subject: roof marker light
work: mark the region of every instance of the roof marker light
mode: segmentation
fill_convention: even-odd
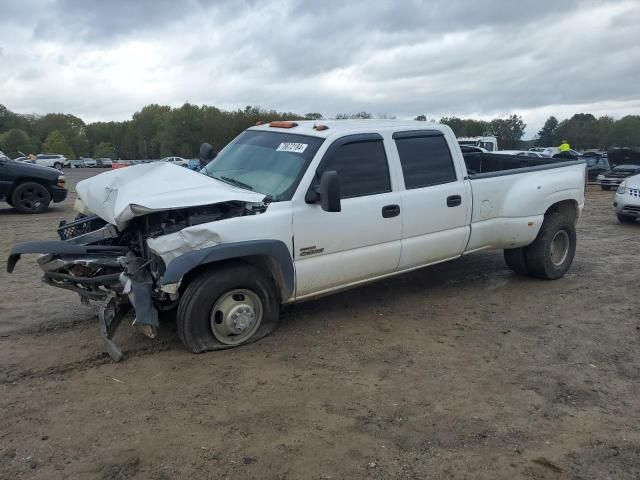
[[[330,128],[326,125],[314,125],[313,129],[318,130],[316,131],[321,131],[329,129]]]
[[[270,122],[269,126],[275,128],[290,128],[297,127],[298,123],[290,121],[274,121]]]

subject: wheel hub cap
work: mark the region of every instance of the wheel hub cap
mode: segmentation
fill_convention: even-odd
[[[255,320],[255,312],[252,306],[242,304],[231,309],[229,317],[230,317],[230,324],[234,330],[235,329],[238,334],[251,326]]]
[[[224,344],[231,345],[239,344],[250,338],[260,326],[263,312],[263,306],[259,296],[250,290],[242,289],[236,289],[221,295],[213,306],[210,317],[211,330],[217,340]]]

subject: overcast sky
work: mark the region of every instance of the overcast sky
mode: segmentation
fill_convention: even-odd
[[[577,112],[614,115],[640,114],[640,0],[423,0],[291,0],[227,1],[119,0],[97,1],[67,0],[0,0],[0,103],[19,113],[63,112],[78,115],[86,121],[126,119],[150,102],[176,106],[189,102],[233,109],[251,105],[301,113],[320,112],[329,117],[340,112],[365,111],[410,119],[420,113],[436,119],[451,115],[488,119],[513,113],[522,115],[528,125],[526,137],[532,136],[551,113],[562,118]]]

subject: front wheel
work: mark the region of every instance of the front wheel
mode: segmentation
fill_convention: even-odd
[[[546,218],[537,237],[531,245],[526,248],[526,264],[530,275],[545,279],[557,279],[563,277],[570,267],[575,256],[576,244],[575,224],[565,217],[560,215],[551,215]]]
[[[54,164],[54,168],[60,170],[63,168],[63,164],[58,162],[57,162],[55,163]]]
[[[189,284],[183,293],[177,310],[177,329],[179,337],[187,349],[194,353],[229,348],[253,342],[267,335],[274,329],[279,317],[279,304],[274,282],[257,268],[245,263],[235,263],[217,268],[213,267],[202,273]]]

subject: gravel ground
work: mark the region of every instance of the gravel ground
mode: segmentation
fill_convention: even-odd
[[[128,356],[117,365],[98,350],[95,311],[80,304],[76,295],[43,285],[33,257],[22,259],[13,275],[0,273],[0,439],[0,478],[52,479],[75,478],[120,479],[226,478],[308,479],[398,478],[539,479],[640,479],[640,330],[637,263],[640,253],[640,225],[619,225],[610,207],[612,193],[589,187],[585,212],[578,228],[578,249],[572,269],[564,279],[552,282],[520,277],[506,269],[500,252],[485,252],[287,309],[275,334],[247,347],[193,356],[180,346],[172,324],[165,324],[158,339],[149,340],[123,325],[116,339]],[[73,192],[68,200],[40,216],[27,216],[0,206],[0,257],[5,258],[13,242],[54,237],[58,220],[72,217]],[[71,191],[78,180],[96,173],[95,169],[68,171]]]

